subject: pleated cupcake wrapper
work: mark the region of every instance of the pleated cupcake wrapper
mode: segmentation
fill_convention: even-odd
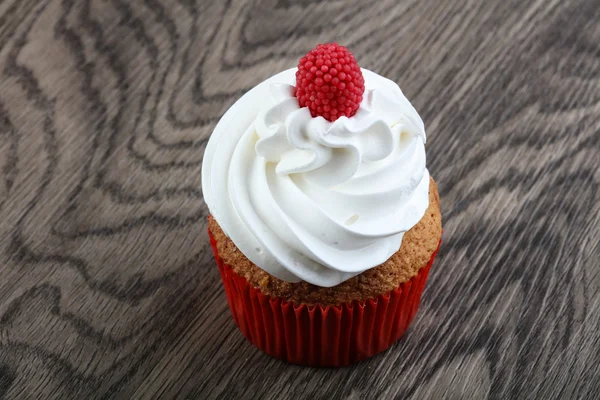
[[[358,302],[347,303],[337,306],[316,306],[300,305],[263,294],[259,289],[252,287],[246,279],[236,274],[230,266],[224,263],[218,253],[216,242],[209,229],[210,241],[224,286],[228,304],[237,325],[246,338],[257,347],[269,355],[291,363],[312,366],[344,366],[363,360],[387,349],[399,339],[406,330],[416,314],[430,269],[438,250],[433,253],[429,262],[416,276],[401,284],[398,288],[376,298]]]

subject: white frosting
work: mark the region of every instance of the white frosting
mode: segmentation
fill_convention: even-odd
[[[290,69],[274,76],[252,89],[232,106],[218,123],[207,145],[202,168],[202,183],[204,198],[214,218],[243,254],[259,267],[282,280],[294,282],[302,280],[323,287],[333,286],[384,262],[400,248],[403,235],[421,219],[428,206],[429,174],[425,165],[425,133],[423,121],[395,83],[363,68],[366,90],[359,111],[351,118],[342,117],[332,123],[321,117],[312,118],[308,108],[300,108],[293,92],[296,69]]]

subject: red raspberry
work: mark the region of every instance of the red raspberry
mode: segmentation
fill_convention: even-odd
[[[330,44],[320,44],[306,55],[300,59],[296,76],[296,83],[295,94],[301,107],[308,107],[313,117],[321,116],[332,122],[336,120],[341,116],[351,117],[356,113],[362,100],[365,88],[363,75],[357,62],[353,55],[347,48],[336,43]]]

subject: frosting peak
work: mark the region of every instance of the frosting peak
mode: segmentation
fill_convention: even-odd
[[[224,116],[217,126],[208,144],[203,164],[203,192],[211,213],[240,250],[254,263],[276,277],[289,281],[303,280],[321,286],[334,286],[365,270],[381,264],[399,249],[403,234],[419,221],[428,206],[429,175],[425,166],[425,132],[422,120],[395,83],[367,70],[362,70],[365,80],[366,91],[357,113],[350,118],[343,116],[331,123],[322,117],[313,118],[308,108],[300,108],[294,94],[294,70],[288,70],[265,81],[243,96]]]

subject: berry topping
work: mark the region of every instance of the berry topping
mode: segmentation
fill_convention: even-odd
[[[351,117],[356,113],[362,100],[365,88],[363,75],[357,62],[353,55],[347,48],[336,43],[330,44],[320,44],[300,59],[296,76],[296,83],[295,94],[301,107],[308,107],[313,117],[322,116],[327,120],[333,122],[341,116]]]

